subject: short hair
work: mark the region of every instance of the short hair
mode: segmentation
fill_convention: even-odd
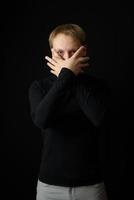
[[[55,27],[52,31],[49,36],[49,45],[51,49],[53,46],[53,41],[56,36],[61,33],[65,34],[66,35],[72,36],[74,38],[78,39],[80,41],[81,45],[85,45],[86,41],[86,34],[82,27],[78,26],[80,25],[74,24],[60,24],[62,25],[58,25],[56,28]]]

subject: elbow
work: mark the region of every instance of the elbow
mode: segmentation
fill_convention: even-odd
[[[38,116],[37,114],[33,113],[32,112],[31,116],[34,123],[39,129],[45,129],[47,126],[45,120],[41,120]]]
[[[35,118],[34,122],[37,127],[41,129],[45,129],[46,126],[44,125],[46,124],[41,121],[37,119],[39,118]]]

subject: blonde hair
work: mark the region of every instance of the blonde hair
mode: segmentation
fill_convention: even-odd
[[[54,38],[59,34],[62,33],[66,35],[72,36],[74,38],[78,39],[82,45],[85,45],[86,41],[86,34],[85,32],[79,25],[75,24],[62,24],[60,25],[55,28],[54,29],[50,34],[49,37],[49,45],[51,49],[53,46],[53,42]]]

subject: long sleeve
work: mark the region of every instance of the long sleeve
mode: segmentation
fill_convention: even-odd
[[[31,111],[31,115],[32,119],[37,126],[42,129],[44,129],[48,127],[53,124],[59,113],[58,109],[60,106],[60,102],[65,92],[67,91],[68,87],[75,78],[75,74],[70,70],[66,68],[62,68],[62,69],[58,77],[54,82],[54,83],[48,92],[43,93],[38,81],[34,81],[31,85],[29,89],[29,98]]]
[[[106,108],[107,98],[106,89],[103,84],[101,84],[94,79],[86,78],[86,74],[76,75],[70,70],[66,68],[63,68],[58,77],[52,76],[51,75],[41,80],[35,80],[31,85],[29,89],[29,97],[31,108],[31,116],[35,125],[40,128],[43,136],[43,147],[41,163],[39,174],[39,180],[46,183],[53,185],[67,186],[67,187],[87,185],[92,185],[97,183],[103,181],[103,175],[101,172],[98,156],[103,153],[102,147],[101,143],[98,148],[99,138],[101,138],[101,133],[105,133],[103,127],[96,128],[102,121]]]
[[[81,109],[89,120],[93,123],[93,125],[97,127],[100,126],[103,121],[104,117],[108,107],[110,90],[104,82],[96,80],[95,81],[91,79],[91,81],[89,76],[89,79],[83,82],[79,86],[79,82],[78,85],[78,87],[76,93],[75,91],[76,98],[78,102]]]

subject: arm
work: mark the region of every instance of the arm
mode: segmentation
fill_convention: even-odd
[[[60,107],[60,103],[62,98],[62,95],[67,91],[68,87],[74,79],[75,77],[74,73],[70,70],[66,68],[62,68],[62,69],[57,79],[52,86],[48,92],[44,95],[41,90],[40,86],[37,81],[33,83],[29,89],[29,98],[31,110],[31,115],[32,119],[37,126],[42,129],[44,129],[50,126],[52,126],[55,120],[59,114],[60,113],[58,109]]]
[[[90,78],[87,78],[89,79],[83,82],[83,79],[81,84],[78,84],[77,90],[75,91],[75,95],[81,109],[89,120],[93,123],[93,125],[97,127],[100,126],[103,121],[105,114],[106,113],[109,101],[109,89],[104,82],[101,82],[97,80],[90,80]]]

